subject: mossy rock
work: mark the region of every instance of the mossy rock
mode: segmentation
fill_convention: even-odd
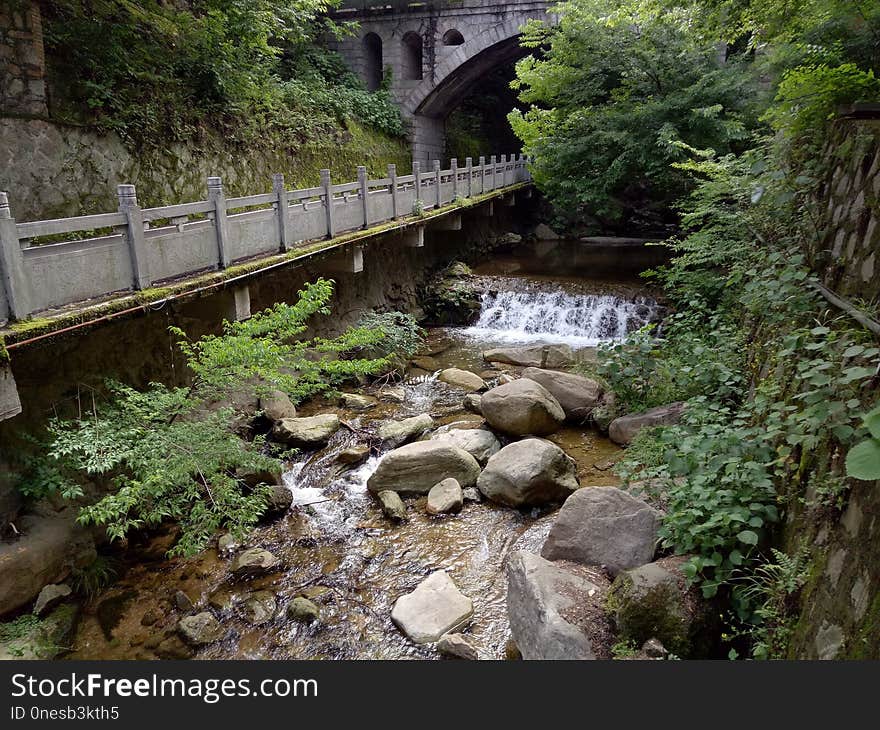
[[[710,656],[718,640],[719,630],[711,604],[703,600],[695,589],[689,588],[680,568],[686,557],[668,558],[620,573],[613,583],[605,606],[617,630],[617,640],[639,646],[651,638],[658,639],[671,653],[682,658],[704,658]]]

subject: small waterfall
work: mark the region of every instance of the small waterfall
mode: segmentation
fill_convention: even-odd
[[[541,342],[545,341],[565,343],[577,347],[591,347],[603,342],[623,339],[628,333],[658,319],[660,307],[650,298],[640,297],[630,300],[612,295],[584,294],[538,291],[499,291],[484,294],[479,319],[473,326],[465,329],[464,333],[470,337],[514,343]]]

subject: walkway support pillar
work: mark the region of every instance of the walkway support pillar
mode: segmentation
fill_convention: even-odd
[[[288,251],[291,247],[292,242],[288,226],[288,220],[287,220],[289,204],[285,184],[284,175],[280,173],[273,174],[273,191],[276,196],[276,213],[278,217],[279,241],[279,247],[282,252]]]
[[[392,201],[392,218],[396,221],[399,217],[399,210],[398,189],[396,164],[390,163],[388,167],[389,188]]]
[[[358,189],[362,207],[363,227],[365,229],[369,227],[368,196],[368,179],[366,166],[357,166]]]
[[[320,169],[320,176],[321,186],[323,190],[322,194],[324,203],[326,217],[327,237],[331,239],[335,236],[335,226],[333,206],[333,195],[330,169]]]
[[[467,193],[467,197],[471,198],[473,194],[473,162],[472,157],[466,157]]]
[[[16,221],[12,216],[6,192],[0,192],[0,284],[5,295],[10,319],[23,319],[31,313],[31,305],[29,293],[29,283],[26,279],[24,271],[22,251],[17,232]]]
[[[208,200],[214,203],[213,217],[218,250],[218,263],[220,269],[225,269],[229,264],[229,257],[228,252],[229,238],[227,220],[226,201],[222,183],[222,178],[218,176],[208,177]]]
[[[125,236],[129,250],[133,279],[134,289],[141,290],[149,287],[151,283],[144,233],[144,223],[141,209],[138,204],[135,185],[119,184],[117,188],[118,203],[119,211],[126,216]]]

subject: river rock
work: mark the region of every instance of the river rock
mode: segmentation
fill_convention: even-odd
[[[471,660],[479,660],[480,657],[478,649],[469,637],[460,633],[447,633],[442,636],[435,647],[440,653],[450,657]]]
[[[428,493],[426,509],[429,514],[435,515],[460,511],[463,504],[463,499],[462,490],[458,482],[453,478],[447,478],[433,486]]]
[[[385,444],[393,447],[398,446],[412,440],[434,426],[434,421],[429,414],[420,414],[420,415],[400,420],[388,420],[378,428],[378,436]]]
[[[511,555],[508,565],[507,613],[514,641],[524,660],[587,660],[608,658],[611,632],[603,606],[608,585],[600,571],[565,563],[552,563],[536,555],[518,550]]]
[[[310,600],[302,596],[296,596],[288,606],[286,611],[288,618],[305,623],[310,623],[318,619],[320,614],[320,610],[318,606]]]
[[[608,427],[608,433],[611,440],[620,445],[628,445],[635,437],[642,428],[671,425],[678,423],[686,407],[685,402],[676,402],[670,404],[657,407],[641,413],[625,415],[612,420]]]
[[[438,378],[441,382],[470,391],[475,392],[482,390],[486,388],[486,384],[480,376],[472,372],[457,368],[449,368],[444,370],[439,374]]]
[[[481,396],[475,393],[472,393],[465,396],[463,403],[463,407],[466,411],[477,414],[482,414],[481,405]]]
[[[372,409],[378,404],[378,400],[373,397],[365,395],[350,393],[342,393],[340,397],[340,404],[346,409],[354,411],[366,411]]]
[[[398,521],[405,521],[407,518],[407,513],[405,505],[397,492],[389,490],[385,490],[380,492],[376,495],[380,503],[382,511],[388,518]]]
[[[250,623],[254,625],[261,625],[267,623],[274,617],[277,606],[275,596],[271,591],[261,590],[252,593],[247,597],[243,603],[243,610],[245,619]]]
[[[472,601],[460,592],[452,580],[445,571],[441,570],[431,574],[419,584],[414,591],[397,599],[392,610],[392,620],[404,634],[417,643],[429,643],[438,641],[442,635],[464,627],[473,615]]]
[[[529,435],[542,436],[551,434],[558,430],[565,419],[565,412],[553,396],[540,384],[528,379],[520,379],[509,383],[498,386],[483,394],[481,400],[482,414],[490,426],[507,434],[515,436]]]
[[[219,553],[231,553],[239,547],[239,542],[232,533],[224,533],[218,537],[217,544],[217,549]]]
[[[0,616],[26,605],[37,598],[44,586],[64,580],[73,567],[84,567],[94,560],[96,553],[94,543],[88,531],[76,522],[77,509],[68,509],[50,516],[24,515],[15,522],[21,536],[13,541],[0,543]]]
[[[619,573],[612,586],[606,602],[619,639],[640,645],[650,640],[661,644],[662,648],[682,658],[707,658],[718,635],[718,627],[712,605],[703,599],[696,587],[689,587],[681,568],[689,556],[675,556]]]
[[[550,392],[562,407],[568,420],[584,421],[600,401],[602,390],[600,384],[589,378],[575,374],[530,367],[523,370],[522,377],[539,383]]]
[[[171,599],[172,603],[176,609],[182,612],[189,612],[193,610],[195,606],[189,595],[184,590],[176,590],[173,594]]]
[[[64,584],[52,584],[44,587],[40,592],[34,605],[33,612],[36,616],[41,617],[47,614],[56,606],[66,598],[71,595],[72,591],[68,585]]]
[[[357,444],[341,451],[337,456],[337,461],[343,464],[350,465],[361,463],[368,458],[370,451],[368,446],[364,444]]]
[[[296,409],[294,405],[287,394],[279,390],[273,390],[259,398],[259,408],[263,413],[266,418],[274,423],[283,419],[296,417]]]
[[[568,497],[559,512],[541,551],[542,556],[551,560],[563,559],[587,565],[604,566],[614,575],[620,572],[649,562],[653,558],[661,514],[642,500],[614,487],[584,487]]]
[[[209,612],[204,612],[185,617],[179,621],[176,629],[185,642],[191,646],[200,646],[216,642],[223,638],[224,632],[223,628],[216,618]]]
[[[282,469],[280,464],[276,467],[268,468],[246,468],[240,467],[235,469],[235,478],[244,483],[249,489],[253,489],[261,484],[272,485],[276,485],[281,484],[282,478]]]
[[[410,362],[413,367],[432,373],[439,369],[439,364],[436,359],[430,356],[422,356],[413,358]]]
[[[459,428],[440,433],[436,433],[431,436],[431,440],[448,443],[463,449],[472,455],[481,466],[485,465],[491,456],[498,452],[501,448],[500,442],[495,435],[485,429],[475,428],[460,429]]]
[[[474,486],[480,473],[480,466],[471,454],[460,448],[448,443],[429,440],[408,444],[386,453],[380,461],[376,470],[368,481],[368,490],[374,494],[388,489],[400,493],[426,494],[437,483],[448,477],[455,478],[463,488]]]
[[[539,223],[534,230],[534,235],[538,240],[545,241],[560,240],[561,236],[557,233],[545,223]]]
[[[562,449],[549,441],[531,438],[512,443],[502,449],[490,458],[485,469],[478,478],[477,485],[480,492],[490,500],[512,507],[533,506],[565,500],[579,485],[574,461],[568,457]]]
[[[286,418],[277,422],[272,432],[273,438],[286,444],[310,447],[325,445],[340,427],[339,417],[335,414],[322,414],[314,416],[299,418]]]
[[[402,386],[385,386],[379,392],[379,400],[388,402],[399,403],[404,403],[406,399],[406,389]]]
[[[526,347],[500,348],[491,349],[483,352],[483,357],[487,362],[496,363],[502,363],[527,367],[550,368],[562,368],[572,365],[575,361],[574,353],[568,345],[535,345]]]
[[[269,488],[267,499],[267,505],[264,514],[265,517],[276,516],[285,513],[290,509],[293,499],[293,495],[290,489],[283,485],[274,485]]]
[[[468,502],[472,502],[479,503],[484,499],[478,489],[471,487],[472,488],[463,489],[462,492],[463,501]]]
[[[237,578],[247,578],[265,574],[273,571],[280,567],[281,562],[277,557],[267,550],[260,548],[251,548],[244,551],[233,560],[230,567],[231,573]]]

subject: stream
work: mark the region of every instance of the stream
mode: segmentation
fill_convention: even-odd
[[[398,525],[386,519],[365,485],[382,455],[373,455],[359,465],[345,466],[336,459],[340,452],[359,443],[357,433],[342,427],[326,447],[288,464],[282,480],[293,493],[293,508],[280,518],[256,528],[245,545],[265,548],[281,559],[284,570],[245,582],[232,580],[228,568],[230,558],[213,548],[191,558],[167,560],[156,549],[151,561],[140,555],[130,561],[118,580],[85,607],[69,659],[136,659],[162,656],[159,642],[187,612],[173,605],[175,592],[184,591],[198,610],[212,610],[226,629],[225,639],[197,651],[199,659],[375,659],[440,658],[434,647],[414,645],[390,621],[394,600],[413,589],[430,573],[444,568],[462,592],[474,601],[474,616],[468,632],[485,658],[505,658],[507,639],[505,560],[512,550],[539,552],[552,520],[552,509],[521,511],[482,502],[466,502],[459,514],[432,517],[425,512],[426,497],[406,499],[409,521]],[[430,412],[439,429],[480,426],[481,418],[463,410],[464,391],[436,380],[438,369],[455,366],[479,372],[492,387],[503,369],[515,373],[519,368],[485,364],[481,352],[492,347],[542,343],[567,343],[587,358],[598,343],[618,338],[659,317],[659,307],[640,282],[516,273],[510,261],[500,258],[474,271],[486,289],[479,318],[471,327],[434,329],[428,334],[431,369],[416,369],[397,389],[366,387],[363,392],[381,399],[377,407],[359,414],[326,402],[307,403],[298,411],[303,416],[333,410],[356,429],[370,429],[384,421]],[[619,482],[610,469],[621,450],[591,427],[565,427],[549,438],[576,460],[581,485],[611,485]],[[268,590],[276,595],[275,617],[257,626],[247,620],[243,602],[256,590]],[[285,618],[284,606],[300,594],[319,605],[320,619],[308,625]]]

